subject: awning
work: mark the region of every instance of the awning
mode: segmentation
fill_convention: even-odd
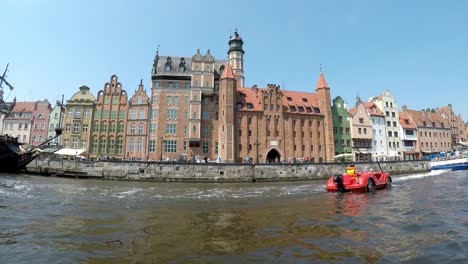
[[[345,154],[341,154],[334,156],[335,159],[340,158],[349,157],[353,157],[354,155],[350,153],[343,153]]]
[[[62,155],[77,156],[81,154],[87,150],[85,149],[75,149],[67,148],[63,148],[53,153],[55,154]]]

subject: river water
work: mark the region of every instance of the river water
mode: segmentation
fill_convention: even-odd
[[[21,175],[0,175],[0,263],[464,263],[468,261],[468,171],[440,172],[395,176],[392,188],[369,194],[329,194],[324,191],[325,181],[231,184],[130,182],[68,179]]]

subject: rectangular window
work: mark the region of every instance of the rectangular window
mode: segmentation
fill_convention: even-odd
[[[139,119],[145,119],[145,111],[144,110],[140,110],[139,115]]]
[[[108,153],[110,154],[114,154],[115,142],[115,140],[113,139],[109,139],[108,148]]]
[[[135,134],[135,125],[131,125],[130,130],[130,134],[133,135]]]
[[[155,133],[156,129],[156,124],[150,124],[150,133]]]
[[[361,130],[363,129],[359,128],[358,129],[358,133],[361,134],[363,132]]]
[[[360,124],[364,123],[364,122],[363,118],[359,118],[359,123],[362,123]]]
[[[90,110],[88,109],[87,108],[84,112],[84,118],[89,118],[90,116]]]
[[[210,120],[210,113],[207,111],[203,111],[202,114],[202,119],[205,120]]]
[[[100,143],[100,154],[105,154],[106,148],[106,140],[105,138],[101,138]]]
[[[70,132],[71,130],[71,124],[66,124],[65,129],[66,132]]]
[[[107,124],[105,123],[104,122],[101,126],[101,132],[107,132]]]
[[[123,155],[123,140],[121,139],[120,138],[117,142],[117,154],[121,155],[122,153]]]
[[[98,143],[98,139],[93,139],[92,144],[92,153],[97,153]]]
[[[178,110],[174,109],[168,109],[167,112],[167,117],[165,118],[170,119],[177,119]]]
[[[166,133],[169,134],[176,134],[176,124],[167,124],[166,127]]]
[[[82,140],[81,143],[81,148],[86,148],[87,146],[87,141],[86,140]]]
[[[138,134],[142,135],[143,133],[144,135],[144,126],[143,125],[139,125],[138,130]]]
[[[124,110],[120,110],[119,113],[119,119],[126,119],[126,111]]]
[[[392,137],[392,132],[390,131],[388,131],[388,137]]]
[[[179,96],[174,96],[174,104],[177,105],[179,104]]]
[[[150,140],[149,143],[149,152],[155,152],[155,140]]]
[[[394,137],[398,137],[398,132],[394,132]]]
[[[107,105],[111,104],[110,103],[110,99],[109,98],[105,98],[104,100],[104,104]]]
[[[173,140],[165,140],[164,143],[164,151],[170,153],[175,153],[177,149],[177,141]]]
[[[96,110],[95,109],[94,116],[96,119],[100,119],[101,115],[101,111],[100,110]]]
[[[113,105],[117,105],[119,103],[119,99],[117,98],[112,98],[112,103]]]
[[[143,147],[143,143],[142,140],[138,140],[137,143],[137,152],[142,152]]]
[[[393,123],[393,127],[397,127],[397,124],[395,120]]]
[[[157,110],[156,109],[152,109],[151,115],[151,119],[156,119],[157,115]]]
[[[69,109],[67,113],[67,117],[72,118],[73,113],[73,109]]]
[[[185,140],[183,143],[183,150],[187,150],[187,143]]]
[[[76,109],[75,116],[75,118],[81,118],[81,109]]]
[[[73,138],[72,141],[72,146],[73,148],[77,148],[78,146],[78,139],[77,138]]]
[[[82,128],[82,132],[86,133],[87,131],[88,133],[88,124],[83,124]]]
[[[115,123],[111,123],[110,126],[109,132],[114,133],[116,132],[116,124]]]
[[[172,104],[172,97],[171,96],[167,96],[167,103],[168,105]]]
[[[103,110],[103,113],[102,118],[108,118],[109,114],[109,111],[107,110]]]
[[[204,153],[208,153],[209,151],[209,142],[203,142],[202,148],[203,152]]]
[[[111,118],[117,118],[117,111],[115,110],[111,110]]]
[[[131,140],[130,139],[128,147],[129,151],[130,152],[134,152],[134,142],[135,141]]]
[[[124,124],[123,123],[119,123],[118,128],[118,133],[123,133],[124,131]]]
[[[80,132],[80,123],[74,123],[73,128],[73,132],[78,133]]]
[[[187,104],[189,103],[189,97],[187,96],[185,96],[184,100],[186,105]]]
[[[203,137],[207,138],[208,136],[209,138],[210,132],[210,127],[205,125],[204,127],[203,125]]]
[[[392,117],[396,117],[395,112],[392,112]]]

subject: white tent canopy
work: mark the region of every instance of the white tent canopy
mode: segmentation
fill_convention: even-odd
[[[56,154],[61,155],[76,156],[81,155],[82,153],[86,151],[86,149],[75,149],[67,148],[63,148],[57,151],[53,153]]]

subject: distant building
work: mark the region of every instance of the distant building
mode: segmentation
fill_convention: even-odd
[[[31,128],[31,135],[29,144],[35,146],[42,144],[43,142],[47,140],[48,130],[49,118],[49,114],[51,110],[51,106],[49,102],[45,98],[45,100],[36,102],[34,111],[33,112],[33,120]]]
[[[161,160],[185,158],[193,160],[208,159],[212,160],[220,159],[224,162],[239,162],[243,161],[256,162],[303,161],[318,162],[333,161],[335,152],[333,141],[333,129],[331,109],[330,89],[321,73],[314,93],[297,92],[281,90],[279,86],[269,84],[266,88],[244,87],[244,52],[242,39],[236,31],[229,39],[228,61],[217,60],[207,51],[205,55],[200,54],[199,49],[193,57],[160,56],[156,53],[152,73],[151,103],[148,154],[150,160]]]
[[[398,159],[403,158],[403,153],[401,143],[401,136],[399,133],[400,130],[399,125],[399,113],[397,104],[392,94],[389,90],[385,90],[383,94],[380,96],[372,98],[368,101],[375,103],[383,113],[385,117],[387,136],[387,143],[386,154],[388,158],[393,159]]]
[[[363,102],[363,103],[367,110],[367,113],[371,120],[372,128],[372,138],[373,136],[372,145],[372,159],[375,161],[387,160],[392,157],[387,157],[387,136],[388,136],[386,128],[385,117],[381,110],[374,103],[370,102]]]
[[[351,142],[350,119],[350,114],[346,108],[344,100],[338,95],[333,101],[332,111],[333,129],[335,148],[335,161],[345,161],[352,158],[352,146]]]
[[[463,141],[464,137],[464,123],[461,117],[461,116],[455,114],[450,103],[449,105],[436,109],[436,110],[444,119],[446,124],[451,127],[452,143],[452,148],[456,148],[460,142],[461,141]]]
[[[126,154],[124,158],[134,160],[148,160],[148,134],[149,118],[148,114],[150,103],[149,98],[145,91],[141,80],[138,90],[137,89],[129,102],[128,115],[126,129]]]
[[[420,157],[426,156],[432,154],[438,154],[441,152],[446,152],[451,150],[451,145],[452,139],[451,132],[452,130],[450,126],[439,113],[428,111],[421,111],[411,110],[404,108],[402,112],[404,113],[416,124],[418,136],[417,141],[418,143],[417,150],[420,154]]]
[[[402,112],[399,113],[400,123],[400,133],[402,138],[403,152],[403,160],[418,160],[422,158],[419,151],[418,143],[418,128],[416,124],[411,117],[407,112],[407,106],[402,106]]]
[[[57,101],[55,106],[52,108],[50,113],[49,114],[48,134],[47,139],[50,139],[56,136],[56,134],[55,129],[60,128],[58,127],[63,128],[63,122],[65,115],[65,108],[66,107],[62,106],[61,102]],[[61,136],[60,136],[47,143],[50,145],[60,145],[60,142]]]
[[[356,101],[356,106],[350,109],[350,124],[352,144],[353,161],[372,161],[372,144],[373,140],[372,119],[368,113],[366,105],[362,102],[359,96]]]
[[[125,155],[124,151],[126,148],[125,144],[126,140],[126,130],[127,116],[129,104],[128,100],[127,93],[123,88],[116,75],[112,75],[109,82],[105,82],[104,89],[99,91],[95,102],[94,113],[92,117],[92,123],[93,125],[91,133],[90,158],[109,158],[124,159]]]
[[[68,100],[66,102],[64,119],[62,124],[63,132],[61,139],[61,143],[65,148],[76,149],[76,154],[88,156],[90,152],[84,153],[77,153],[83,150],[87,151],[89,146],[90,138],[90,133],[92,126],[92,117],[95,101],[95,97],[90,92],[90,88],[86,86],[81,86],[78,91]]]
[[[36,108],[36,102],[16,102],[11,112],[8,116],[4,118],[3,123],[3,133],[17,138],[20,143],[30,144],[31,134],[31,129],[34,119],[34,112]]]

